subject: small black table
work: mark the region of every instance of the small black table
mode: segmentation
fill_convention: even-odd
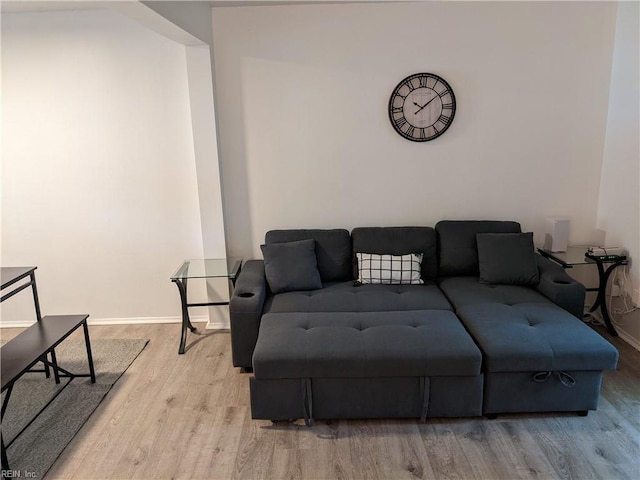
[[[7,392],[2,404],[0,417],[3,417],[9,401],[14,384],[21,376],[32,368],[37,362],[42,361],[53,370],[56,383],[60,383],[60,377],[90,377],[93,384],[96,380],[87,324],[88,314],[80,315],[64,315],[46,316],[41,319],[4,345],[0,349],[1,381],[1,392]],[[89,369],[89,374],[78,374],[67,371],[58,365],[55,353],[55,348],[80,326],[83,326]],[[1,441],[2,453],[2,470],[9,470],[6,450],[11,443],[5,445],[3,437]],[[30,422],[21,432],[17,434],[16,438],[32,423]],[[36,416],[36,417],[44,410],[45,406]],[[51,354],[51,362],[47,359]]]
[[[606,288],[608,280],[615,268],[619,266],[628,264],[627,257],[623,255],[604,258],[588,254],[588,246],[568,246],[566,252],[552,252],[548,250],[539,248],[538,250],[541,255],[554,261],[559,264],[564,268],[572,268],[578,265],[596,264],[599,276],[599,282],[598,287],[586,288],[587,291],[597,292],[597,296],[594,303],[590,308],[589,312],[593,312],[600,307],[601,314],[609,332],[613,336],[618,336],[609,314],[606,303]]]
[[[236,258],[218,258],[216,259],[208,259],[186,260],[176,271],[171,277],[171,281],[175,283],[178,287],[181,301],[182,313],[182,324],[180,344],[178,354],[184,354],[187,334],[187,328],[192,332],[196,332],[196,328],[191,324],[188,309],[189,307],[217,306],[228,305],[229,301],[214,302],[188,303],[187,296],[187,283],[189,279],[227,278],[231,281],[233,286],[241,270],[242,264],[242,259]]]

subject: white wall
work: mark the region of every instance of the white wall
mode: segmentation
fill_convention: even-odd
[[[184,47],[152,32],[119,14],[102,11],[3,14],[2,24],[2,265],[35,265],[43,313],[89,313],[92,319],[177,319],[180,313],[178,291],[168,278],[184,258],[201,257],[203,253]],[[3,304],[2,322],[34,319],[29,295],[24,293]]]
[[[536,2],[423,2],[412,3],[213,8],[217,100],[225,207],[229,253],[258,257],[265,231],[272,228],[419,224],[432,225],[441,219],[516,219],[535,233],[536,242],[542,243],[546,216],[570,216],[572,223],[571,242],[588,241],[595,227],[603,155],[616,9],[614,3]],[[452,127],[437,140],[421,144],[403,140],[390,126],[386,106],[393,87],[407,75],[425,71],[444,76],[456,93],[458,108]]]
[[[640,79],[639,67],[640,57],[640,4],[636,2],[621,2],[618,7],[617,23],[613,61],[606,138],[598,207],[598,227],[607,232],[606,243],[610,246],[621,246],[628,249],[632,264],[627,268],[635,290],[640,289],[640,142],[639,138],[640,126],[640,97],[639,93]],[[630,337],[636,348],[640,348],[640,312],[636,311],[632,314],[617,318],[624,323],[618,329],[622,335]],[[629,284],[627,293],[633,293]]]

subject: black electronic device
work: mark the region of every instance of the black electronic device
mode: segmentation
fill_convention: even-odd
[[[611,262],[615,262],[622,261],[626,260],[626,252],[622,248],[618,247],[601,247],[593,246],[588,248],[585,254],[586,257],[595,260]]]

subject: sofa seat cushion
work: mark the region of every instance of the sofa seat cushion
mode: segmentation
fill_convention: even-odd
[[[486,303],[465,306],[458,309],[457,314],[483,351],[485,360],[485,371],[490,372],[549,372],[572,371],[596,371],[616,368],[618,351],[597,333],[571,314],[557,306],[549,303],[523,303],[510,306],[496,303]]]
[[[386,312],[298,313],[267,314],[263,316],[258,339],[253,358],[254,376],[261,379],[294,378],[467,376],[480,375],[482,358],[479,350],[456,316],[451,311],[436,310],[430,311]]]
[[[432,281],[422,285],[403,285],[371,284],[356,286],[351,281],[327,284],[321,289],[308,291],[288,292],[278,294],[271,297],[266,301],[264,313],[293,312],[346,312],[379,311],[438,310],[451,310],[452,307],[444,295]]]
[[[439,285],[456,310],[464,306],[485,303],[497,303],[509,305],[524,303],[552,303],[549,299],[530,286],[512,285],[490,285],[480,283],[478,276],[466,277],[449,277],[440,280]]]

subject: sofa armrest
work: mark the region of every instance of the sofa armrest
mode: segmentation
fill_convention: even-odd
[[[536,288],[543,295],[578,318],[582,319],[584,310],[585,298],[585,286],[568,275],[562,266],[536,253],[536,255],[540,277],[540,281]]]
[[[230,300],[230,320],[233,366],[251,369],[252,363],[252,356],[257,340],[261,317],[268,290],[265,273],[263,260],[249,260],[244,264],[236,282],[234,290]]]

